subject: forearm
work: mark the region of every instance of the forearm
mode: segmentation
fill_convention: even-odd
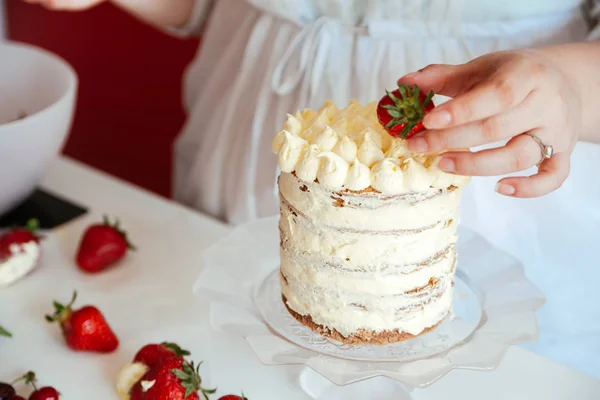
[[[186,24],[191,16],[194,5],[194,0],[110,0],[116,5],[144,21],[153,25],[164,27],[170,27],[177,28]]]
[[[573,82],[581,98],[581,108],[583,127],[580,140],[600,143],[600,41],[593,41],[549,47],[540,50],[541,53],[549,59],[563,71]]]

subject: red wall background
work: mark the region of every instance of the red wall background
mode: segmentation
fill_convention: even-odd
[[[198,47],[198,41],[193,39],[183,40],[171,37],[139,22],[124,12],[107,3],[87,11],[74,13],[49,11],[42,7],[28,4],[20,0],[7,0],[8,38],[43,47],[65,58],[79,74],[80,83],[77,110],[72,131],[64,150],[64,154],[165,196],[170,196],[172,161],[172,143],[184,121],[184,114],[181,104],[181,78],[185,67],[193,57]]]

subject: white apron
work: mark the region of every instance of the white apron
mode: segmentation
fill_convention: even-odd
[[[393,87],[398,77],[432,63],[461,63],[486,53],[507,49],[584,40],[590,31],[575,1],[558,0],[535,1],[528,4],[553,4],[555,12],[497,21],[473,18],[465,21],[468,0],[371,0],[366,8],[358,8],[362,1],[324,0],[252,0],[253,6],[237,0],[218,0],[215,5],[203,38],[202,50],[186,74],[185,102],[189,109],[189,120],[176,144],[175,171],[175,199],[233,224],[278,213],[275,184],[277,170],[270,144],[273,136],[282,126],[286,113],[305,107],[318,108],[329,98],[343,108],[352,97],[364,103],[379,99],[386,88]],[[600,146],[579,144],[574,154],[571,176],[560,190],[544,198],[525,200],[502,197],[492,190],[498,178],[475,178],[465,193],[462,223],[523,260],[529,277],[547,294],[547,304],[539,313],[541,337],[530,349],[600,377],[600,264],[596,247],[600,246]],[[556,11],[558,5],[570,4],[568,8]]]

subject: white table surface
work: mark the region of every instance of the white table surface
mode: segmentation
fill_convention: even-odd
[[[188,209],[68,159],[60,158],[53,163],[42,182],[43,188],[90,208],[89,214],[53,231],[44,243],[44,263],[34,274],[11,288],[0,291],[0,322],[16,334],[12,340],[0,339],[0,381],[8,381],[30,369],[37,371],[42,384],[51,384],[61,391],[64,399],[109,400],[118,398],[114,389],[114,377],[120,366],[131,359],[134,353],[145,343],[166,340],[174,341],[191,350],[195,360],[206,360],[201,370],[209,386],[218,386],[219,394],[244,392],[251,400],[308,399],[299,389],[294,377],[300,371],[299,367],[270,367],[262,365],[242,338],[220,334],[211,334],[207,304],[192,294],[192,286],[201,269],[201,252],[229,232],[230,228]],[[518,347],[512,347],[497,370],[489,372],[453,371],[430,387],[413,393],[415,400],[535,400],[600,400],[600,381],[572,370]],[[121,345],[116,353],[105,355],[72,352],[63,343],[58,327],[46,323],[42,317],[51,310],[51,300],[68,301],[74,288],[80,292],[78,305],[94,304],[101,309],[121,340]],[[132,240],[140,248],[116,268],[99,275],[84,275],[74,266],[73,259],[80,235],[87,225],[100,219],[103,213],[120,217]],[[351,393],[345,399],[366,398]]]

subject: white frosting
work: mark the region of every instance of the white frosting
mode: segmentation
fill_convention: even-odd
[[[279,226],[281,238],[281,287],[289,308],[302,315],[309,315],[315,323],[335,330],[347,336],[363,330],[376,332],[397,330],[416,335],[438,323],[449,314],[452,302],[452,285],[456,260],[455,246],[461,193],[469,178],[448,174],[439,170],[439,155],[412,154],[407,148],[405,141],[390,136],[377,121],[376,102],[363,106],[352,100],[346,109],[338,110],[330,101],[319,111],[305,110],[288,117],[283,130],[273,140],[273,151],[278,154],[281,171],[279,182],[281,216]]]
[[[428,173],[430,174],[433,180],[432,187],[439,188],[446,188],[452,185],[459,187],[467,185],[470,181],[471,177],[451,174],[447,173],[440,169],[439,170],[438,164],[441,157],[437,156],[432,160],[427,168]]]
[[[0,288],[9,286],[24,277],[36,267],[40,256],[40,249],[39,244],[35,241],[31,241],[23,244],[12,244],[10,247],[11,256],[7,259],[3,261],[0,261]]]
[[[287,282],[281,278],[282,294],[286,297],[288,305],[295,311],[302,315],[309,315],[316,324],[334,328],[343,335],[347,336],[362,330],[377,332],[395,330],[415,335],[421,333],[424,329],[434,326],[447,316],[451,310],[453,288],[451,280],[443,281],[437,291],[428,296],[429,301],[425,304],[421,299],[411,302],[409,297],[401,296],[388,297],[378,296],[363,296],[347,297],[337,290],[317,290],[313,287],[306,291],[301,282],[296,282],[289,278]]]
[[[347,162],[352,163],[356,157],[358,149],[356,143],[347,136],[343,136],[338,142],[334,148],[333,147],[333,152],[344,158]]]
[[[308,146],[308,142],[305,140],[287,131],[284,131],[284,138],[279,150],[278,157],[279,165],[282,172],[293,172]]]
[[[282,236],[290,241],[284,246],[297,257],[302,257],[304,262],[315,265],[325,262],[344,270],[356,272],[382,274],[401,272],[407,274],[415,270],[417,266],[438,254],[442,254],[456,242],[456,231],[458,220],[457,212],[448,219],[419,232],[399,232],[395,234],[376,234],[371,231],[347,231],[327,226],[315,218],[310,219],[301,215],[294,215],[283,203],[281,209],[280,229]]]
[[[323,151],[331,151],[337,143],[339,141],[339,137],[337,133],[329,126],[325,126],[322,132],[314,138],[313,144],[317,145]]]
[[[402,159],[406,157],[410,157],[411,155],[410,150],[405,146],[403,141],[399,140],[394,140],[391,147],[386,151],[385,156],[387,158],[393,158]]]
[[[284,130],[286,130],[295,135],[299,135],[301,133],[302,129],[302,124],[297,118],[290,114],[287,114],[287,118],[286,122],[284,126]]]
[[[358,150],[358,158],[360,162],[370,167],[376,163],[384,158],[384,154],[380,147],[375,142],[373,138],[378,137],[368,130],[364,135],[362,142]]]
[[[360,196],[356,196],[351,193],[337,193],[317,183],[300,181],[291,174],[280,174],[279,183],[279,190],[284,199],[298,211],[331,227],[343,229],[361,230],[378,232],[417,229],[432,226],[440,222],[454,218],[460,203],[461,189],[446,191],[440,194],[439,190],[433,189],[421,194],[406,194],[406,199],[391,197],[375,193],[366,193]],[[348,206],[342,207],[334,207],[332,197],[340,200]],[[305,185],[310,191],[310,195],[299,189]]]
[[[350,190],[357,191],[361,191],[369,187],[371,183],[370,174],[370,170],[367,166],[363,164],[355,157],[354,161],[349,169],[345,182],[344,187]]]
[[[383,159],[372,167],[371,176],[371,183],[372,187],[382,193],[394,195],[400,194],[406,192],[404,185],[404,176],[399,164],[398,160],[390,158]]]
[[[406,274],[399,273],[382,275],[377,273],[365,274],[338,270],[329,266],[302,262],[302,258],[296,258],[285,249],[281,255],[281,270],[287,278],[306,285],[316,285],[324,289],[328,287],[334,287],[341,292],[347,292],[348,296],[368,295],[373,296],[388,296],[401,295],[406,292],[427,286],[431,278],[442,279],[447,279],[453,271],[455,260],[454,254],[447,255],[432,265],[418,269],[412,273]]]
[[[297,177],[304,181],[308,182],[312,182],[316,180],[319,169],[322,160],[318,157],[322,150],[315,144],[309,146],[302,159],[298,165],[296,169],[296,173]]]
[[[367,186],[388,195],[411,192],[425,192],[430,188],[445,189],[451,186],[464,186],[469,182],[469,178],[446,173],[440,170],[437,165],[439,159],[437,155],[414,154],[409,151],[404,140],[392,138],[378,122],[376,113],[377,103],[373,102],[364,106],[352,100],[346,109],[338,110],[334,103],[328,102],[318,111],[307,109],[292,115],[288,114],[283,130],[276,135],[272,143],[272,151],[277,154],[280,168],[284,172],[296,172],[304,181],[313,181],[315,162],[308,163],[303,157],[310,145],[317,145],[310,153],[310,162],[316,158],[315,151],[332,152],[349,164],[354,164],[355,158],[372,171],[368,178],[377,177],[378,182],[369,181]],[[342,178],[342,164],[335,160],[336,168],[319,169],[320,176],[328,182],[328,188],[339,187],[337,191],[345,187],[351,190],[362,190],[351,188],[345,184],[357,184],[356,178]],[[365,182],[363,168],[360,168],[361,188]],[[356,169],[347,168],[346,173],[357,173]],[[391,168],[397,164],[402,167],[399,171]],[[329,173],[335,173],[336,177],[328,177]],[[384,159],[395,160],[381,163]],[[342,186],[337,185],[341,180]]]
[[[429,189],[434,182],[434,178],[421,163],[412,158],[407,158],[402,163],[402,168],[405,180],[406,187],[409,191],[416,192],[423,192]],[[449,187],[447,186],[443,188]]]
[[[336,191],[342,189],[345,182],[349,167],[348,163],[343,158],[332,152],[323,152],[316,157],[324,159],[324,161],[318,171],[317,177],[320,184],[329,189]]]

